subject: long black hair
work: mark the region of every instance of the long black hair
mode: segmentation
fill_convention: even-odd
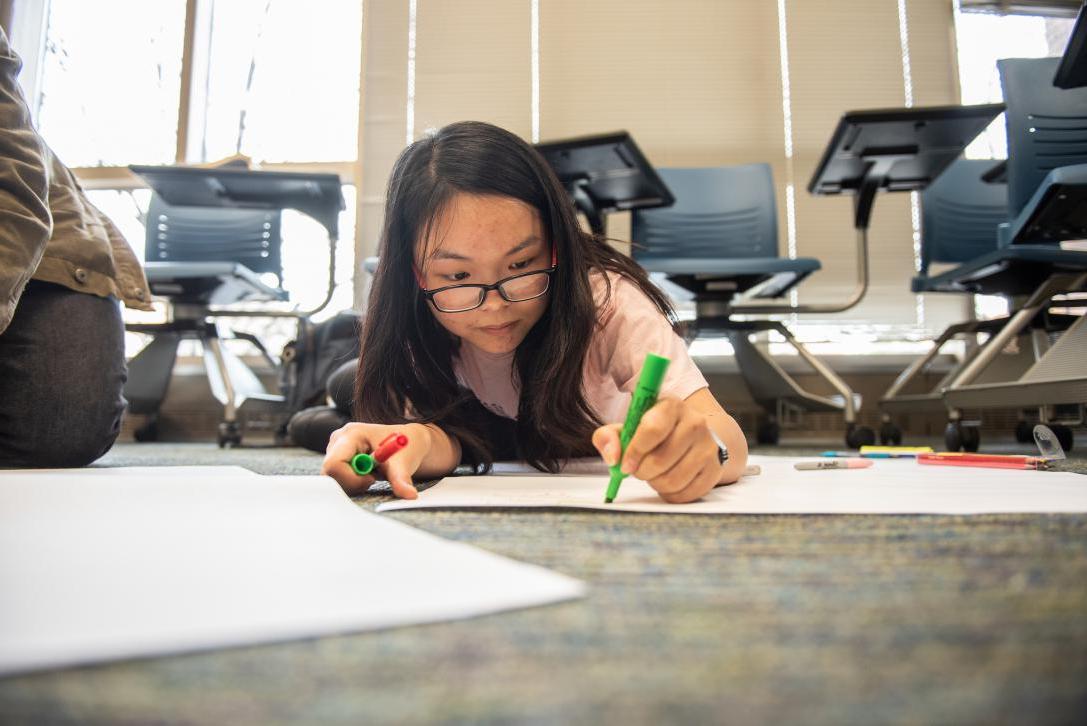
[[[477,416],[472,415],[472,394],[459,386],[453,371],[453,358],[461,342],[438,322],[417,284],[413,269],[415,242],[425,238],[436,217],[456,194],[493,195],[518,199],[539,212],[547,240],[557,252],[558,267],[552,278],[546,311],[517,348],[514,359],[521,389],[516,431],[518,455],[538,469],[553,472],[568,458],[592,454],[591,433],[601,423],[586,401],[583,388],[583,367],[598,315],[590,284],[590,271],[613,272],[632,280],[672,322],[675,318],[669,302],[640,267],[608,245],[603,238],[588,234],[580,228],[572,201],[544,159],[526,141],[507,131],[483,122],[459,122],[408,146],[400,155],[390,176],[379,255],[361,339],[355,394],[355,419],[390,424],[412,421],[436,424],[462,444],[462,461],[486,472],[495,458]]]

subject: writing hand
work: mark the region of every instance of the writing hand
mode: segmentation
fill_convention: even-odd
[[[698,500],[715,486],[721,475],[717,444],[710,434],[705,415],[675,398],[662,398],[644,415],[623,456],[621,470],[647,482],[668,503],[684,503]],[[594,433],[592,442],[609,466],[619,459],[621,423],[600,426]]]

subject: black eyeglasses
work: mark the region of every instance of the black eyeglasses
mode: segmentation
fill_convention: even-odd
[[[490,290],[497,290],[501,297],[508,302],[522,302],[540,297],[548,291],[551,277],[558,265],[553,264],[551,268],[521,273],[505,278],[489,285],[479,284],[470,284],[454,285],[431,290],[423,289],[422,292],[439,311],[449,313],[464,312],[472,310],[481,306]]]

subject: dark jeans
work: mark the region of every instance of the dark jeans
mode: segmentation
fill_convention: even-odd
[[[20,299],[11,324],[0,337],[0,468],[26,468],[77,467],[89,464],[107,452],[118,435],[125,406],[122,389],[127,377],[124,353],[124,330],[118,301],[80,293],[49,283],[30,281]]]

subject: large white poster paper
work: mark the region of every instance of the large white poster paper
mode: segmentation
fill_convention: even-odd
[[[568,577],[436,537],[358,508],[330,478],[263,476],[212,469],[207,472],[132,471],[0,472],[0,673],[324,635],[461,618],[581,597],[584,585]]]

